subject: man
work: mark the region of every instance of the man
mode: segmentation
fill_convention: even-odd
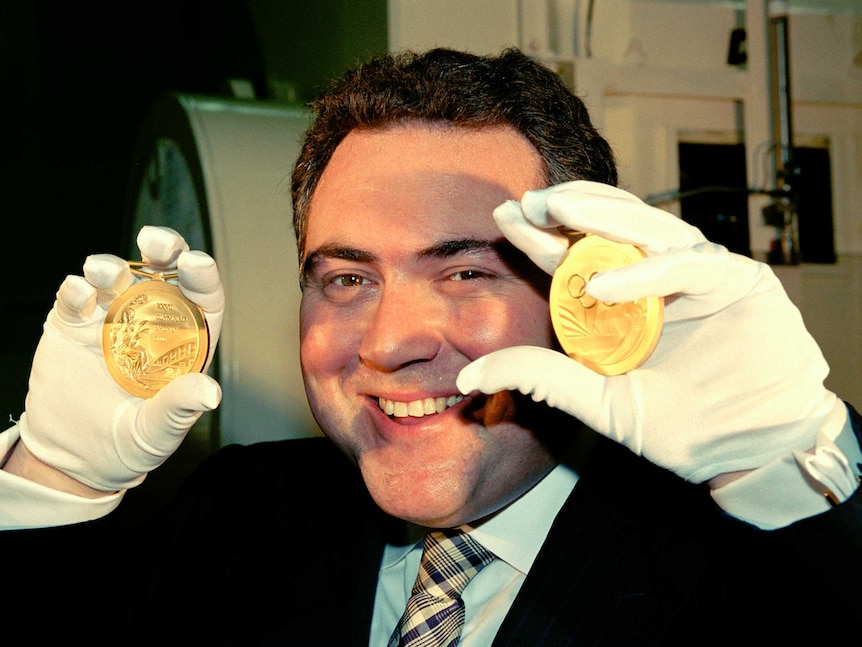
[[[311,407],[327,438],[222,449],[193,475],[172,504],[144,527],[128,529],[110,510],[176,447],[199,413],[218,404],[218,386],[205,375],[184,375],[145,402],[121,392],[106,373],[97,339],[106,306],[132,281],[126,264],[109,256],[90,257],[83,278],[64,282],[35,358],[26,414],[4,437],[10,452],[0,484],[8,583],[15,583],[10,612],[51,617],[38,633],[99,641],[386,645],[420,632],[402,612],[439,604],[413,582],[438,567],[421,564],[424,535],[447,545],[435,529],[465,529],[453,541],[472,550],[454,615],[424,623],[445,639],[419,644],[508,645],[713,643],[845,636],[861,602],[857,584],[861,571],[858,415],[822,387],[827,365],[769,268],[706,242],[697,230],[613,187],[617,180],[610,150],[591,125],[584,107],[553,74],[513,50],[493,59],[437,49],[426,54],[383,57],[347,74],[322,97],[293,176],[294,217],[300,253],[302,370]],[[559,352],[547,303],[550,278],[569,246],[563,229],[589,233],[640,246],[647,259],[591,278],[588,294],[609,304],[665,296],[665,330],[647,362],[623,375],[604,377]],[[158,271],[177,266],[184,292],[202,306],[217,337],[223,299],[215,265],[171,231],[145,227],[138,240],[146,263]]]

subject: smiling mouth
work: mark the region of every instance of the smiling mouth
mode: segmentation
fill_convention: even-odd
[[[384,398],[379,398],[379,405],[381,410],[388,415],[399,418],[408,417],[421,417],[441,413],[458,402],[462,401],[464,396],[459,394],[446,397],[428,398],[421,399],[408,402],[391,400]]]

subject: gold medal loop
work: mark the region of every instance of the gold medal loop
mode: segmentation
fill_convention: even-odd
[[[177,279],[179,275],[177,271],[167,272],[159,272],[142,269],[148,267],[146,264],[141,261],[127,261],[132,274],[136,276],[158,281],[165,281]]]

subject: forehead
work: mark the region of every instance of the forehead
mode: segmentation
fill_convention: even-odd
[[[507,199],[519,199],[525,190],[543,187],[542,161],[536,150],[525,137],[510,127],[468,129],[430,124],[411,124],[379,129],[351,131],[337,148],[321,178],[310,204],[306,249],[312,249],[337,232],[359,235],[386,232],[390,234],[448,229],[478,233],[493,226],[492,209]]]

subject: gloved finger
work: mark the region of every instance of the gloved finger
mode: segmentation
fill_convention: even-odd
[[[578,419],[596,430],[608,435],[612,433],[608,395],[612,390],[607,388],[609,381],[627,378],[623,376],[606,377],[594,372],[563,354],[547,348],[527,346],[517,346],[498,350],[476,359],[461,370],[456,381],[457,388],[465,395],[475,391],[490,394],[505,390],[516,390],[536,401],[541,401]],[[631,408],[634,403],[623,401],[616,403],[615,415],[632,418]]]
[[[598,234],[613,241],[634,244],[648,254],[661,253],[670,249],[685,247],[707,240],[700,231],[672,214],[648,205],[624,190],[595,182],[575,181],[536,191],[528,191],[522,198],[522,208],[528,219],[540,226],[549,226],[555,223],[573,231]]]
[[[168,227],[146,225],[141,228],[136,240],[142,256],[142,260],[146,266],[158,271],[170,270],[176,267],[177,260],[181,253],[189,250],[189,246],[181,235],[176,231]]]
[[[97,301],[97,291],[84,277],[73,275],[68,275],[58,289],[53,313],[59,319],[59,323],[72,328],[90,325],[96,315]]]
[[[527,255],[536,265],[549,274],[553,274],[569,246],[569,241],[566,235],[555,228],[539,228],[525,217],[520,204],[515,201],[511,200],[502,204],[494,210],[493,215],[497,225],[506,238]]]
[[[210,341],[208,354],[204,367],[205,372],[208,368],[214,356],[224,315],[225,299],[224,289],[220,277],[217,266],[213,258],[201,251],[182,252],[178,260],[179,284],[182,291],[188,298],[199,305],[203,310],[206,318]]]
[[[134,282],[134,277],[127,261],[111,254],[95,254],[87,257],[83,266],[84,276],[90,284],[97,288],[97,301],[100,306],[107,310],[112,302]]]
[[[549,228],[562,226],[566,223],[556,219],[554,214],[547,209],[546,201],[549,197],[559,193],[578,192],[587,197],[600,199],[605,198],[616,200],[627,200],[636,204],[643,204],[641,200],[632,194],[611,185],[587,180],[576,180],[550,186],[543,189],[527,191],[523,195],[521,200],[522,206],[529,220],[538,227]]]
[[[202,251],[188,251],[180,254],[177,260],[177,267],[179,275],[179,285],[183,293],[190,299],[196,303],[207,313],[215,313],[223,311],[225,303],[224,291],[217,266],[213,258]]]
[[[456,379],[456,385],[460,392],[466,395],[474,391],[491,394],[505,390],[517,390],[536,399],[548,402],[547,386],[556,380],[552,378],[568,371],[571,360],[566,356],[558,352],[547,348],[530,346],[515,346],[494,351],[473,361],[462,369]],[[539,363],[543,371],[539,385],[530,378],[525,379],[526,371],[521,370]],[[566,385],[566,390],[571,390],[570,386]]]
[[[217,381],[205,374],[189,373],[178,377],[163,388],[152,398],[143,401],[138,408],[139,401],[130,403],[123,415],[127,419],[116,426],[115,439],[118,455],[125,466],[136,472],[147,472],[158,466],[177,449],[189,430],[204,412],[215,409],[221,401],[221,389]]]
[[[719,311],[751,294],[755,285],[760,285],[759,293],[777,287],[778,281],[768,266],[739,255],[730,253],[727,249],[714,243],[705,242],[686,249],[672,250],[664,254],[650,256],[630,265],[597,273],[586,286],[586,292],[595,298],[608,303],[620,303],[650,296],[664,296],[678,295],[689,298],[674,299],[665,310],[665,320],[669,321],[702,317]]]
[[[702,243],[692,248],[672,250],[660,255],[650,256],[629,265],[599,272],[587,284],[586,290],[591,296],[609,303],[619,303],[650,296],[668,296],[674,294],[700,295],[710,292],[727,280],[729,260],[727,250],[721,246],[711,243]]]

